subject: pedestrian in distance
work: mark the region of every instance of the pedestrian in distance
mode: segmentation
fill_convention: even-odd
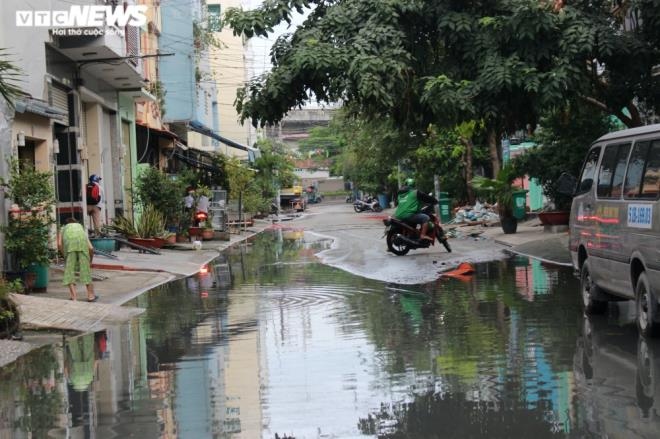
[[[76,279],[76,273],[78,273],[80,282],[86,284],[87,296],[87,302],[94,302],[99,298],[94,292],[91,275],[91,263],[93,256],[93,247],[83,226],[77,222],[75,218],[67,218],[66,224],[60,231],[57,238],[57,243],[58,249],[65,259],[65,268],[64,272],[63,283],[68,286],[70,294],[70,300],[77,300]]]
[[[87,214],[91,216],[91,217],[95,235],[99,235],[102,224],[101,209],[103,192],[100,184],[98,183],[103,179],[95,174],[92,174],[89,178],[89,182],[86,187]]]

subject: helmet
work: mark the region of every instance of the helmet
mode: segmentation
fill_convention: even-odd
[[[415,185],[415,182],[413,178],[407,178],[405,181],[405,185],[411,187]]]
[[[93,175],[90,175],[89,180],[91,182],[98,182],[102,180],[103,179],[95,174],[91,174]]]

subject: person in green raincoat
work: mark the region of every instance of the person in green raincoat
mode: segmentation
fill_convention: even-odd
[[[77,222],[75,218],[67,218],[66,224],[60,231],[57,241],[58,249],[63,255],[65,259],[65,267],[63,283],[68,286],[70,294],[70,300],[77,300],[76,281],[76,272],[78,272],[80,281],[86,285],[88,302],[95,302],[98,298],[94,292],[91,275],[91,262],[93,254],[93,247],[82,225]]]

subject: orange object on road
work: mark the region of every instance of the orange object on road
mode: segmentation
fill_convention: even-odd
[[[443,275],[457,277],[472,274],[475,272],[475,268],[473,264],[466,262],[461,262],[456,268],[442,273]]]

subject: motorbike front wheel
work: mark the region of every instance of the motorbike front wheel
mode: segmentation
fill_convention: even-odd
[[[443,244],[443,245],[448,252],[451,253],[452,251],[451,247],[448,241],[447,237],[444,233],[440,228],[436,228],[436,236],[438,241]]]
[[[360,213],[362,210],[362,208],[356,204],[354,204],[354,209],[356,213]]]
[[[397,230],[391,230],[387,233],[386,240],[388,249],[393,253],[398,256],[403,256],[407,254],[410,249],[408,245],[404,244],[395,244],[394,239],[397,234]]]

